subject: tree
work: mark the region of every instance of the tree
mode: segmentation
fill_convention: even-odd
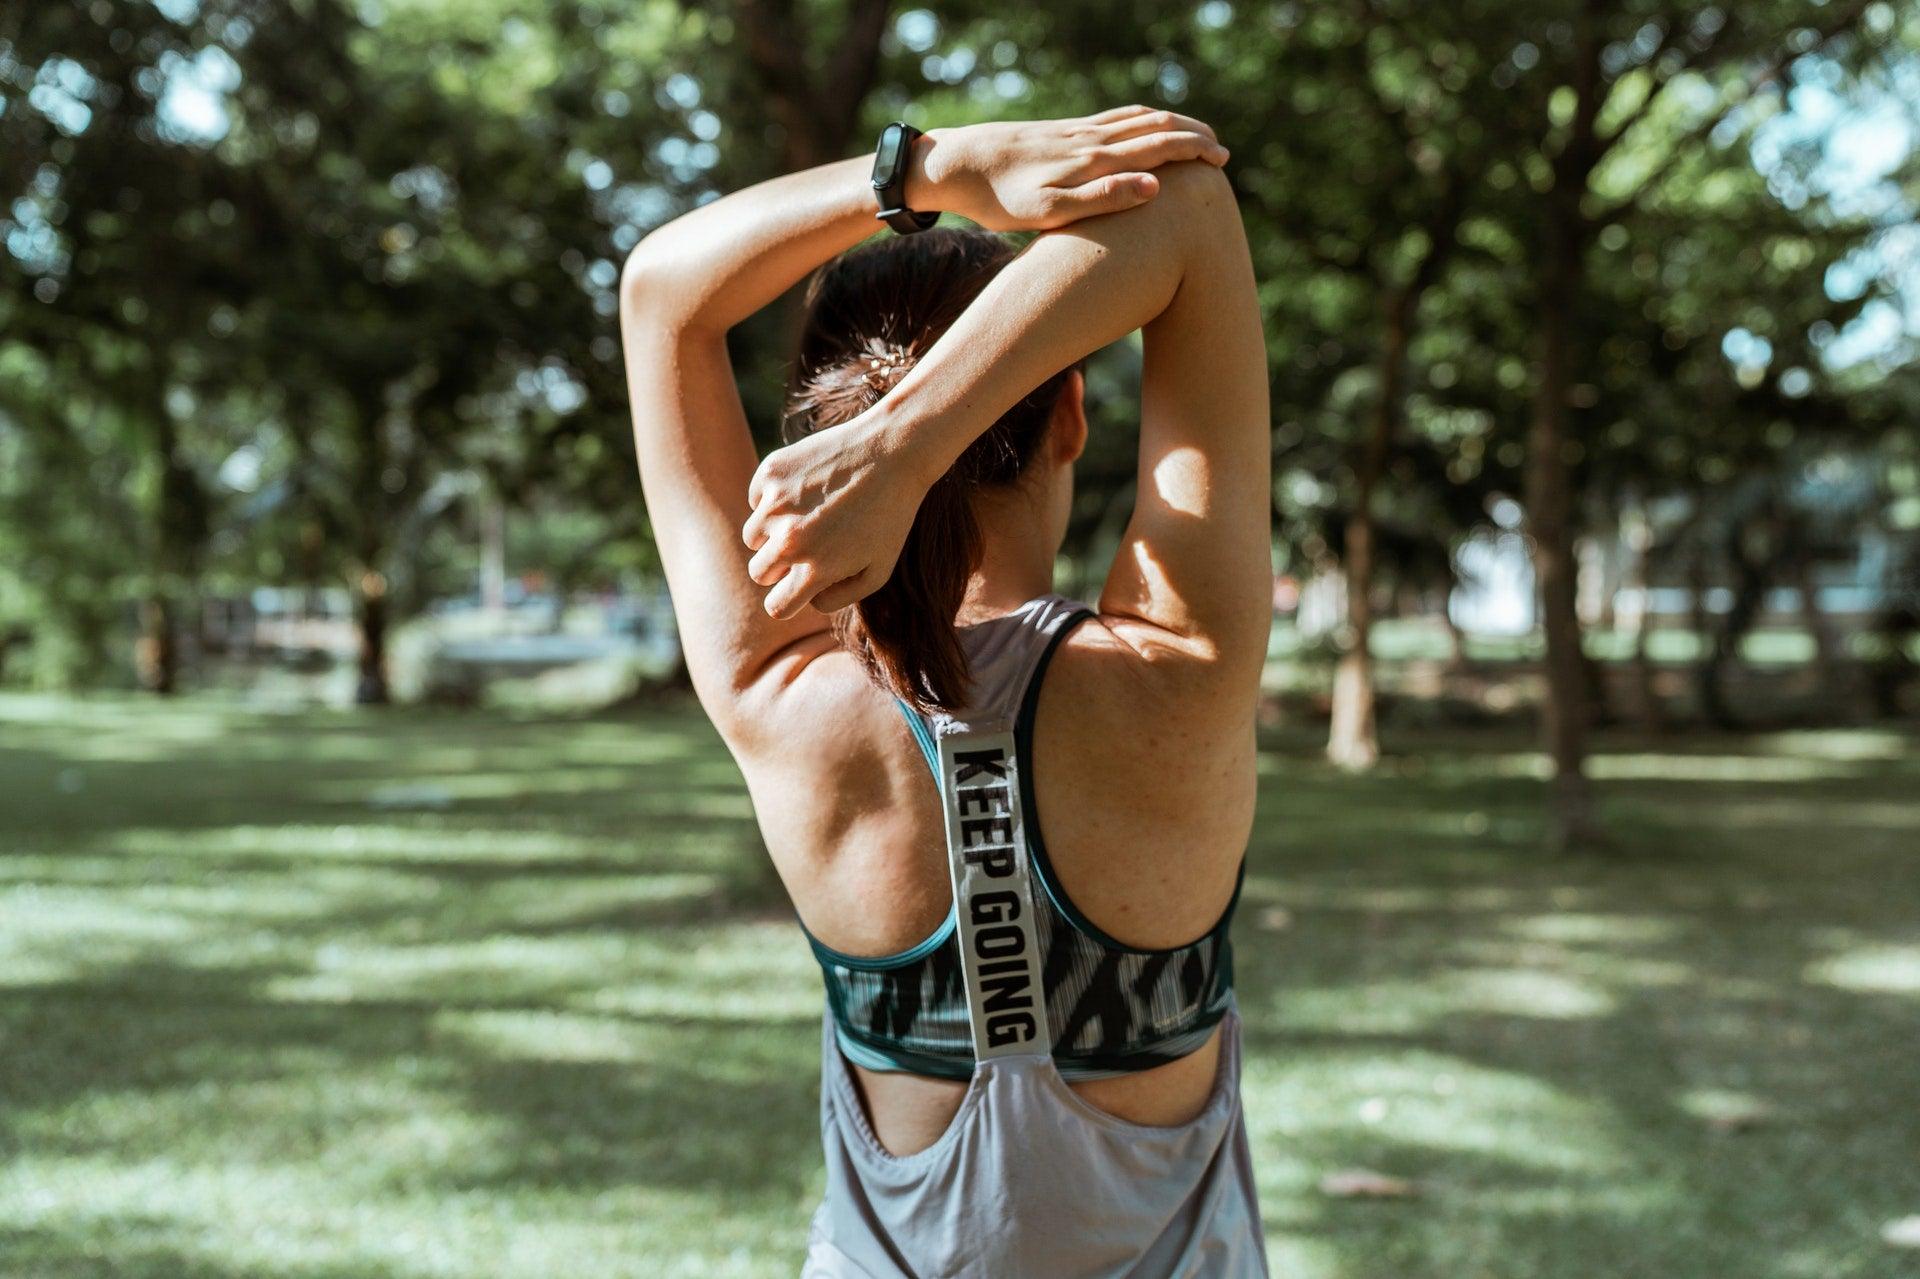
[[[1526,447],[1525,500],[1546,640],[1543,740],[1551,771],[1550,842],[1559,849],[1591,845],[1599,839],[1585,767],[1590,687],[1576,605],[1574,469],[1583,450],[1571,417],[1588,355],[1581,342],[1580,319],[1590,302],[1590,252],[1601,229],[1627,223],[1683,166],[1699,157],[1740,169],[1749,165],[1744,153],[1709,146],[1731,111],[1791,76],[1795,60],[1855,29],[1868,7],[1864,2],[1830,8],[1805,4],[1750,5],[1733,10],[1588,0],[1570,16],[1555,6],[1526,14],[1530,38],[1515,44],[1505,77],[1513,109],[1492,118],[1513,132],[1520,171],[1532,187],[1512,215],[1527,248],[1534,373]],[[1644,126],[1658,138],[1650,149],[1635,147]]]

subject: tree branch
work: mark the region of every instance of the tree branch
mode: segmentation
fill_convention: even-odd
[[[1674,143],[1663,160],[1624,197],[1607,210],[1592,216],[1590,225],[1597,228],[1622,219],[1636,209],[1649,192],[1657,189],[1681,162],[1690,157],[1694,146],[1707,138],[1740,109],[1751,103],[1764,90],[1782,78],[1796,61],[1826,47],[1831,41],[1858,24],[1872,0],[1857,0],[1819,31],[1817,40],[1805,50],[1782,52],[1756,76],[1746,82],[1734,98]]]

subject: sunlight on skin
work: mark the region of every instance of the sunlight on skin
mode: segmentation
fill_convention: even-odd
[[[1204,450],[1193,446],[1169,449],[1151,471],[1153,487],[1168,509],[1197,520],[1208,518],[1203,506],[1182,506],[1173,496],[1183,492],[1206,493],[1211,489],[1211,472]]]
[[[1920,945],[1885,945],[1868,946],[1824,959],[1809,966],[1806,975],[1808,981],[1852,991],[1883,994],[1920,996]]]

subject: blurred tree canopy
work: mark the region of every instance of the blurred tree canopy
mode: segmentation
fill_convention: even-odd
[[[0,16],[0,673],[53,682],[108,678],[137,618],[136,676],[157,692],[178,683],[181,618],[206,594],[263,585],[348,587],[360,637],[359,696],[386,699],[385,641],[393,622],[447,591],[448,550],[488,502],[548,512],[546,547],[570,576],[647,567],[649,537],[632,470],[614,315],[619,262],[646,231],[705,198],[791,168],[862,151],[879,125],[1081,113],[1137,99],[1207,118],[1227,142],[1260,277],[1272,368],[1278,552],[1292,573],[1340,575],[1346,598],[1330,753],[1356,767],[1377,756],[1370,628],[1384,589],[1451,585],[1454,549],[1509,499],[1524,509],[1546,637],[1545,745],[1554,767],[1558,842],[1590,837],[1583,732],[1603,712],[1575,608],[1575,548],[1581,537],[1628,537],[1648,565],[1685,562],[1750,585],[1794,579],[1819,522],[1784,495],[1833,454],[1871,460],[1873,495],[1820,518],[1874,521],[1911,539],[1916,493],[1914,334],[1920,19],[1880,0],[1769,0],[1736,6],[1650,0],[1122,4],[893,6],[882,0],[468,0],[34,0]],[[1125,517],[1133,473],[1125,432],[1105,429],[1084,463],[1071,549],[1088,563]],[[772,438],[792,320],[789,305],[742,326],[734,343],[750,417]],[[1134,367],[1122,349],[1093,372],[1099,425],[1123,425]],[[1906,140],[1878,167],[1836,158],[1835,137],[1865,121]],[[1711,623],[1721,655],[1750,621],[1739,605]]]

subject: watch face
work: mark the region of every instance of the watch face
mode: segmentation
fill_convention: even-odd
[[[877,149],[872,178],[873,186],[880,187],[892,185],[899,175],[904,130],[897,126],[889,124],[884,130]]]

